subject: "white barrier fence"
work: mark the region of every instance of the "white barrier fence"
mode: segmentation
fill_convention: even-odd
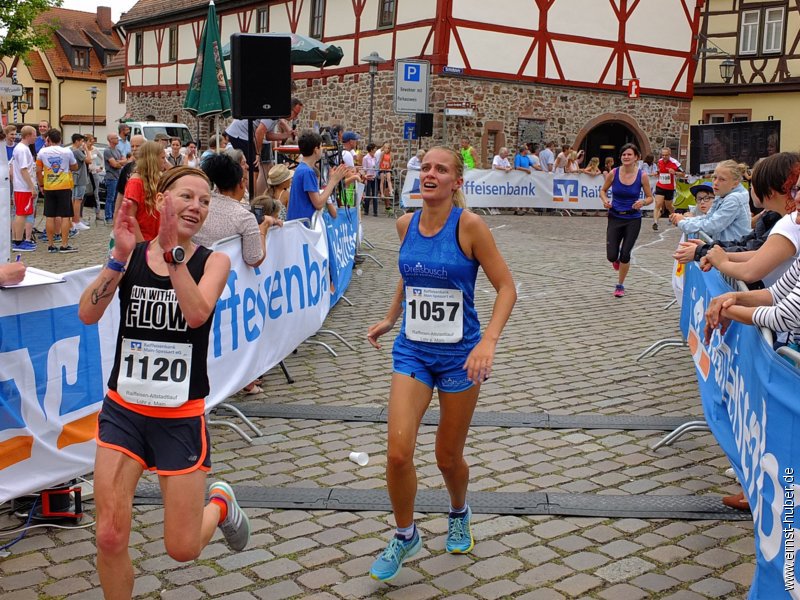
[[[100,266],[64,274],[65,283],[0,291],[0,503],[92,472],[94,458],[96,420],[113,362],[119,313],[116,299],[97,325],[85,326],[77,317],[79,296],[98,273]],[[268,235],[268,257],[257,270],[243,263],[239,238],[228,240],[216,248],[231,256],[232,269],[217,307],[209,345],[208,361],[211,392],[206,405],[211,408],[278,363],[321,327],[330,309],[329,262],[326,236],[321,220],[313,231],[298,223],[289,223]]]
[[[465,171],[463,189],[469,207],[500,208],[534,208],[566,210],[604,210],[600,195],[600,191],[605,179],[602,175],[594,176],[583,174],[567,174],[557,175],[538,171],[528,174],[521,171],[508,172],[493,170],[472,169]],[[419,180],[419,171],[409,171],[403,184],[402,193],[402,207],[415,208],[422,206],[422,199]],[[654,191],[656,178],[651,177],[651,190]],[[651,205],[644,210],[653,210]]]

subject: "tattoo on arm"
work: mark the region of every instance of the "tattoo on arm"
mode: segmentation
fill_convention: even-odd
[[[92,290],[91,295],[91,301],[93,305],[97,305],[100,301],[108,297],[113,297],[114,289],[109,290],[113,283],[113,279],[108,278],[103,280],[99,286]]]

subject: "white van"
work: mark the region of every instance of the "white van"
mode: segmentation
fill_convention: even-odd
[[[146,140],[151,141],[155,140],[155,136],[160,133],[164,133],[171,138],[176,137],[181,140],[181,145],[184,146],[190,141],[194,141],[189,129],[185,124],[165,122],[137,122],[133,121],[124,123],[131,128],[131,135],[143,135]]]

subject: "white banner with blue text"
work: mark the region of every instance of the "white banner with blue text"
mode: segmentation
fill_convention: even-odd
[[[96,421],[113,363],[119,312],[116,299],[98,324],[86,326],[77,318],[79,296],[96,277],[100,266],[64,274],[65,283],[24,288],[0,290],[0,502],[38,491],[92,471],[94,458]],[[209,346],[208,362],[211,391],[206,406],[214,406],[275,365],[320,328],[330,308],[330,294],[327,241],[321,222],[314,231],[298,223],[286,223],[283,228],[273,228],[267,237],[267,259],[255,270],[242,262],[240,238],[229,239],[215,248],[231,256],[232,266],[228,281],[216,308]]]
[[[603,210],[600,191],[605,179],[602,175],[592,176],[584,174],[555,174],[535,171],[530,174],[520,171],[509,172],[494,170],[471,169],[465,171],[462,189],[465,195],[468,207],[531,208],[545,208],[563,210]],[[422,207],[422,199],[419,171],[408,171],[402,190],[402,206],[408,208]],[[651,191],[654,191],[655,178],[651,178]],[[644,210],[652,210],[652,205]]]

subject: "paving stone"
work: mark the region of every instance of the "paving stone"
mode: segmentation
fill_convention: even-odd
[[[720,579],[712,577],[691,585],[690,589],[705,596],[714,598],[723,597],[728,598],[735,589],[735,585],[729,581],[724,581]]]
[[[371,597],[375,594],[377,590],[381,589],[386,585],[373,580],[370,576],[365,576],[351,579],[333,587],[332,591],[341,597],[346,598],[364,598]],[[271,596],[263,596],[264,600],[272,600]]]
[[[199,600],[204,597],[204,593],[195,587],[190,585],[186,585],[181,587],[170,590],[165,590],[160,594],[161,600]]]
[[[569,597],[575,597],[580,595],[603,584],[603,581],[597,577],[584,573],[578,573],[559,582],[554,584],[555,588],[566,593]]]
[[[679,546],[673,545],[668,545],[666,546],[658,547],[644,553],[648,557],[662,563],[667,564],[677,562],[682,560],[690,554],[690,551]]]
[[[695,561],[700,564],[714,568],[718,568],[723,567],[735,562],[740,558],[738,554],[729,550],[722,548],[713,548],[695,557]]]
[[[564,600],[566,596],[554,590],[546,588],[542,588],[516,597],[516,600]]]
[[[516,579],[517,583],[526,586],[537,587],[544,583],[555,581],[574,573],[573,570],[565,566],[549,562],[533,568],[523,573]]]
[[[442,553],[420,561],[418,566],[431,575],[436,576],[441,574],[458,570],[468,565],[472,564],[473,560],[469,555],[463,554],[455,555],[457,554]]]
[[[251,580],[239,573],[231,573],[224,575],[215,577],[198,584],[201,587],[209,594],[213,596],[225,594],[235,591],[253,584]]]
[[[551,541],[549,545],[553,546],[567,552],[576,552],[593,545],[593,543],[585,538],[575,535],[571,535]]]
[[[639,588],[629,584],[618,584],[599,592],[598,595],[605,600],[639,600],[649,597],[648,593]]]
[[[577,571],[585,571],[596,568],[609,562],[609,558],[602,555],[590,552],[579,552],[564,558],[562,562],[569,567]]]
[[[507,598],[511,596],[524,588],[513,581],[502,579],[479,587],[474,589],[473,593],[478,596],[490,600],[497,600],[501,598]]]
[[[682,564],[665,571],[665,574],[680,581],[687,582],[695,581],[705,577],[710,573],[710,569],[698,565]]]
[[[430,582],[435,586],[448,592],[455,592],[471,586],[476,583],[477,579],[473,577],[468,573],[462,570],[459,570],[446,573],[435,578]]]
[[[466,570],[479,579],[488,580],[503,576],[523,568],[523,563],[511,557],[503,556],[486,559],[476,562]]]
[[[10,559],[3,560],[0,564],[0,569],[5,573],[17,573],[27,571],[33,569],[38,569],[50,566],[50,562],[39,552],[30,553]]]
[[[576,530],[576,526],[564,521],[556,520],[551,520],[551,521],[539,524],[532,529],[532,533],[538,537],[543,538],[548,540],[562,536]]]
[[[254,564],[260,563],[274,559],[274,555],[265,549],[258,548],[236,553],[220,559],[216,561],[219,566],[226,570],[241,570]]]
[[[298,563],[287,558],[279,558],[279,559],[254,567],[250,570],[263,580],[267,581],[303,570]]]
[[[312,571],[297,577],[297,581],[306,588],[316,589],[341,583],[345,577],[342,573],[333,568],[329,567]]]
[[[656,567],[652,564],[637,557],[630,557],[615,561],[593,572],[610,583],[618,583],[647,572]]]
[[[626,540],[616,540],[614,541],[599,547],[598,550],[614,558],[621,558],[635,553],[642,549],[642,546]]]
[[[44,573],[40,570],[33,570],[20,573],[15,575],[0,577],[0,589],[7,591],[17,590],[36,585],[43,582],[47,579]]]
[[[303,590],[294,582],[290,580],[286,580],[274,584],[254,591],[255,595],[263,600],[282,600],[298,596],[303,594]]]

